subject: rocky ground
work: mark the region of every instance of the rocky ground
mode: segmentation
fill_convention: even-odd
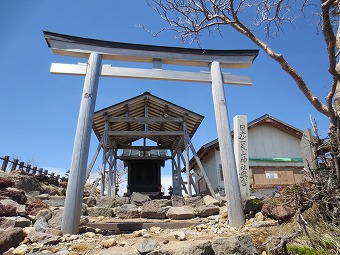
[[[78,235],[63,235],[60,229],[62,219],[65,190],[65,185],[45,178],[28,175],[21,170],[10,173],[0,172],[0,253],[7,254],[155,254],[163,255],[190,254],[266,254],[262,245],[265,240],[270,234],[275,233],[280,222],[286,221],[293,216],[294,212],[291,208],[284,206],[278,206],[256,199],[245,202],[245,211],[247,219],[246,224],[243,228],[233,228],[228,225],[228,214],[225,202],[222,198],[215,199],[210,196],[188,198],[173,196],[169,199],[158,199],[152,200],[147,196],[134,192],[131,197],[88,197],[89,193],[85,189],[83,203],[80,231]]]

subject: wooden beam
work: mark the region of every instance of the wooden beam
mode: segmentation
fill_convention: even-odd
[[[110,136],[126,136],[141,137],[145,137],[164,136],[179,136],[184,134],[184,132],[182,131],[109,131],[108,134]]]
[[[171,147],[172,146],[118,146],[117,150],[118,149],[128,149],[144,151],[157,150],[165,150],[169,149],[170,151]]]
[[[223,84],[221,71],[219,62],[212,62],[211,66],[212,80],[212,92],[214,107],[218,137],[220,152],[222,167],[224,178],[224,183],[228,209],[228,215],[229,225],[233,227],[241,227],[245,224],[245,219],[242,202],[238,177],[235,159],[233,150],[233,146],[229,122],[227,106]]]
[[[146,156],[140,155],[142,156],[117,156],[117,159],[124,160],[138,160],[145,159],[152,160],[150,159],[155,160],[167,160],[172,158],[170,156],[166,156],[152,157]]]
[[[64,212],[61,227],[62,232],[65,234],[78,234],[79,230],[82,201],[84,190],[84,185],[86,181],[86,172],[92,127],[95,105],[97,94],[102,56],[96,53],[91,53],[88,63],[87,72],[85,78],[77,126],[73,151],[69,178],[67,187],[64,208]]]
[[[102,67],[101,76],[107,77],[128,78],[134,78],[154,80],[168,80],[175,81],[194,82],[211,83],[212,80],[210,72],[192,72],[176,71],[156,69],[125,68],[121,67],[114,67],[103,65]],[[70,64],[52,63],[50,71],[54,74],[84,75],[86,72],[86,65],[80,64]],[[237,85],[243,85],[248,86],[252,85],[251,78],[247,76],[242,76],[234,75],[223,73],[223,80],[224,84]]]
[[[144,124],[144,123],[163,122],[183,122],[183,120],[182,118],[170,117],[122,117],[117,117],[111,116],[113,117],[109,117],[109,122],[138,122]]]
[[[157,59],[161,60],[163,64],[187,65],[192,66],[204,66],[208,67],[211,62],[215,61],[219,61],[224,68],[248,68],[252,63],[258,54],[258,50],[220,50],[200,49],[173,47],[168,47],[148,45],[122,43],[116,42],[105,41],[60,34],[44,31],[44,35],[49,47],[57,54],[75,57],[80,57],[87,58],[91,52],[96,52],[102,55],[103,59],[153,63]]]

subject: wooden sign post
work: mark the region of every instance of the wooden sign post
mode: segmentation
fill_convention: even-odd
[[[238,115],[234,117],[234,150],[237,169],[239,182],[240,186],[242,200],[244,201],[249,200],[250,196],[249,172],[249,161],[248,142],[248,138],[247,115]]]

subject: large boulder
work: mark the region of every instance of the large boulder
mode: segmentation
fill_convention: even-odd
[[[133,192],[131,196],[131,203],[137,205],[135,206],[140,206],[144,204],[146,201],[150,201],[151,200],[149,196],[136,192]]]
[[[185,206],[186,205],[194,208],[199,207],[204,205],[203,199],[200,197],[191,197],[184,199]]]
[[[25,192],[34,191],[40,191],[42,190],[40,182],[33,176],[29,175],[11,174],[10,177],[14,182],[15,184],[12,186],[20,190],[24,190]]]
[[[16,212],[16,214],[15,215],[24,216],[27,216],[26,209],[26,205],[22,204],[18,204],[18,203],[10,199],[2,199],[1,202],[2,205],[7,206],[14,207]],[[10,216],[14,216],[14,215],[9,215]],[[4,214],[3,216],[5,216]]]
[[[14,185],[14,181],[13,181],[9,178],[4,177],[0,177],[0,189],[6,189],[4,188],[12,187]]]
[[[220,210],[218,206],[214,206],[212,205],[210,206],[204,206],[196,207],[195,210],[197,212],[197,216],[202,217],[207,217],[213,215],[219,214]]]
[[[87,205],[89,207],[95,207],[97,202],[96,199],[97,198],[91,197],[84,197],[83,199],[83,203]]]
[[[277,205],[269,203],[265,203],[262,208],[261,212],[264,216],[275,220],[284,221],[284,222],[290,220],[295,214],[295,209],[286,205]]]
[[[16,227],[25,228],[23,227],[28,227],[31,225],[31,221],[28,219],[24,217],[18,216],[15,216],[11,217],[1,217],[0,220],[0,229],[11,228]]]
[[[62,220],[63,214],[63,209],[62,209],[59,208],[52,211],[52,216],[50,220],[48,220],[48,224],[50,228],[59,229],[60,231],[61,227]]]
[[[42,201],[50,206],[55,207],[64,207],[65,201],[65,196],[50,196],[48,200],[44,200]]]
[[[91,207],[87,208],[87,215],[89,216],[96,217],[101,216],[108,217],[112,217],[113,215],[113,210],[112,208],[100,207]]]
[[[208,206],[209,205],[214,205],[218,206],[222,203],[220,201],[216,199],[209,195],[207,195],[203,197],[204,204]]]
[[[36,199],[36,200],[27,206],[26,210],[29,215],[33,215],[35,216],[40,210],[45,209],[49,209],[49,205],[42,201],[38,199]]]
[[[258,255],[258,253],[252,238],[250,235],[240,235],[236,236],[233,236],[225,238],[220,238],[212,241],[212,248],[215,255],[241,255],[239,254],[246,255]]]
[[[128,197],[116,197],[115,200],[115,205],[116,207],[120,206],[124,204],[129,204],[130,202],[130,198]]]
[[[162,205],[157,202],[154,202],[158,200],[151,200],[153,201],[148,201],[143,204],[141,211],[141,215],[139,215],[143,218],[152,219],[165,219],[166,217],[166,209],[161,206]]]
[[[118,218],[124,219],[135,218],[139,218],[139,214],[137,206],[133,204],[125,204],[121,206],[115,208],[115,213]]]
[[[172,195],[171,198],[172,206],[175,207],[180,207],[185,205],[184,198],[182,196]]]
[[[15,201],[20,204],[25,204],[27,202],[27,198],[24,191],[22,190],[15,189],[11,188],[7,188],[5,189],[0,189],[0,196],[7,197]]]
[[[16,211],[16,207],[15,207],[11,205],[5,205],[1,203],[0,204],[0,216],[15,216],[17,215]]]
[[[115,206],[115,198],[108,196],[101,196],[96,198],[96,206],[106,208],[114,208]]]
[[[0,231],[0,254],[2,254],[8,250],[13,247],[17,247],[24,239],[25,238],[23,230],[20,228],[9,228],[11,229],[1,230]]]
[[[194,209],[192,207],[186,206],[182,206],[180,207],[172,207],[168,210],[166,214],[167,218],[174,220],[179,220],[195,218],[196,217],[196,213]]]

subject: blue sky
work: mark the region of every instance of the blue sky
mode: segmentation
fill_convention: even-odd
[[[42,30],[96,39],[130,43],[183,47],[198,47],[190,44],[183,45],[173,32],[162,33],[157,37],[152,36],[137,25],[142,24],[155,32],[165,26],[156,13],[150,9],[143,0],[107,1],[101,0],[94,1],[84,0],[64,1],[13,0],[0,2],[0,28],[1,32],[0,49],[0,108],[1,112],[0,137],[0,156],[18,156],[24,161],[32,159],[41,167],[63,173],[69,170],[84,78],[80,76],[52,75],[49,71],[51,63],[71,63],[86,62],[86,59],[78,59],[54,55],[44,40]],[[248,75],[252,77],[253,83],[252,87],[234,86],[225,87],[230,120],[237,114],[246,114],[249,122],[267,113],[302,130],[310,126],[309,116],[311,113],[318,123],[321,134],[325,135],[328,127],[328,119],[314,110],[298,89],[292,79],[276,64],[261,51],[251,68],[241,70],[231,69],[223,71],[235,74]],[[210,85],[202,84],[130,79],[100,78],[96,109],[100,109],[141,94],[145,91],[205,116],[204,120],[194,137],[193,142],[197,150],[204,144],[214,140],[217,136]],[[301,74],[317,96],[323,99],[327,92],[330,82],[327,72],[327,64],[326,53],[322,36],[318,35],[314,23],[297,20],[294,29],[290,28],[279,38],[269,40],[272,47],[282,53]],[[205,49],[259,49],[250,40],[226,28],[220,37],[217,33],[213,38],[203,35],[201,45]],[[96,138],[92,135],[90,156],[97,146]],[[114,66],[137,66],[136,64],[109,62]]]

